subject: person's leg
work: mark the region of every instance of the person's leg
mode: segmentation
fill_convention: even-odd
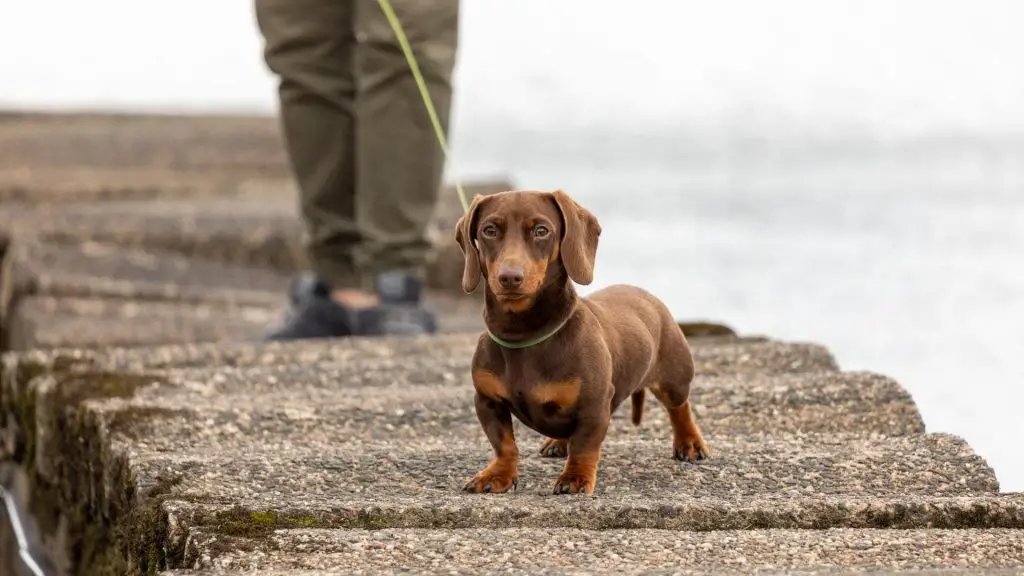
[[[430,245],[427,233],[438,192],[443,159],[420,95],[392,31],[375,0],[256,0],[257,20],[266,42],[265,57],[269,68],[280,77],[281,119],[289,155],[300,189],[314,275],[302,277],[291,293],[293,309],[284,326],[268,336],[272,339],[284,339],[407,332],[434,332],[437,324],[431,312],[418,308],[423,268]],[[397,0],[394,4],[422,68],[446,130],[457,32],[457,0]],[[393,179],[394,174],[408,171],[410,177]]]
[[[307,251],[315,275],[334,289],[358,288],[362,283],[355,261],[355,249],[361,239],[356,221],[356,100],[357,94],[356,59],[356,10],[352,2],[344,0],[255,0],[257,22],[264,39],[264,58],[268,68],[279,77],[280,121],[287,153],[299,189],[301,210],[307,233]]]
[[[421,283],[431,245],[429,230],[441,185],[444,157],[417,84],[393,30],[376,0],[358,0],[356,28],[360,43],[357,53],[359,76],[358,123],[356,127],[357,156],[356,161],[357,187],[356,218],[362,238],[356,256],[365,288],[387,293],[392,288],[377,281],[382,272],[400,278],[402,273],[411,276],[410,283]],[[458,43],[459,0],[392,0],[391,4],[409,41],[446,137],[452,96],[452,79]]]

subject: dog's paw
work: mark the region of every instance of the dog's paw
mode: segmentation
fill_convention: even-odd
[[[710,458],[711,452],[702,436],[698,435],[690,435],[678,438],[674,442],[674,457],[679,460],[689,462],[694,462],[704,460]]]
[[[510,490],[516,491],[518,483],[518,473],[513,471],[501,470],[493,470],[489,468],[478,473],[464,485],[464,491],[472,493],[504,493]]]
[[[568,457],[568,444],[566,440],[562,439],[549,439],[545,441],[540,450],[541,457],[562,458]]]
[[[554,483],[553,494],[576,494],[580,493],[589,494],[593,492],[596,484],[596,474],[592,475],[569,472],[563,472]]]

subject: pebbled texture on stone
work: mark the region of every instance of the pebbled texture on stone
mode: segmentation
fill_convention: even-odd
[[[429,336],[330,339],[298,342],[250,343],[208,343],[151,347],[140,349],[114,348],[90,351],[71,348],[27,351],[11,357],[11,363],[16,357],[45,369],[71,361],[109,370],[130,370],[176,368],[230,367],[235,368],[289,365],[315,373],[339,365],[352,365],[356,362],[389,362],[398,367],[405,366],[412,370],[441,361],[469,361],[481,335],[480,321],[478,317],[472,330]],[[838,371],[838,366],[829,351],[820,345],[756,339],[752,341],[704,342],[698,339],[692,343],[697,371],[703,374],[732,374],[747,373],[766,374],[826,372]],[[471,305],[479,314],[479,304]]]
[[[235,538],[198,531],[191,537],[185,557],[186,565],[196,568],[215,568],[227,571],[265,570],[337,570],[355,567],[364,570],[457,570],[465,574],[506,570],[527,571],[552,568],[583,573],[591,571],[713,574],[828,569],[838,565],[858,570],[894,570],[902,568],[952,567],[986,569],[1018,566],[1024,562],[1024,548],[1019,534],[1011,530],[928,530],[887,531],[856,529],[837,529],[824,532],[774,529],[748,531],[682,532],[652,529],[591,531],[576,529],[462,529],[443,531],[407,530],[324,530],[299,528],[278,531],[261,538]]]
[[[545,567],[524,569],[508,568],[487,569],[486,573],[504,576],[538,575],[543,576],[580,576],[598,574],[642,574],[646,576],[681,576],[713,574],[725,576],[741,576],[751,574],[762,576],[888,576],[894,574],[913,574],[917,576],[1016,576],[1024,574],[1024,568],[947,568],[925,569],[916,568],[910,559],[892,568],[841,567],[834,566],[803,570],[797,569],[765,569],[749,565],[742,569],[722,566],[694,569],[683,566],[656,569],[644,568],[631,568],[620,561],[616,566],[602,569]],[[480,569],[435,568],[411,570],[404,568],[380,568],[364,569],[352,567],[343,568],[305,569],[292,568],[260,570],[258,574],[269,576],[327,576],[377,574],[423,574],[431,576],[475,576],[480,573]],[[193,570],[170,570],[159,572],[160,576],[230,576],[252,573],[231,568],[218,567]]]
[[[283,499],[290,506],[319,510],[345,505],[404,505],[423,513],[437,504],[474,501],[456,497],[464,482],[486,465],[491,455],[482,433],[458,440],[453,437],[389,440],[343,439],[320,428],[305,427],[301,414],[286,409],[276,420],[288,419],[269,431],[268,422],[257,418],[222,423],[213,418],[198,421],[187,440],[131,433],[133,462],[140,481],[166,474],[183,475],[172,493],[209,502],[236,503],[257,510]],[[757,436],[718,436],[710,442],[717,456],[697,464],[681,463],[671,457],[671,440],[663,435],[639,438],[613,433],[605,443],[595,493],[603,504],[627,504],[638,499],[664,503],[718,500],[736,505],[744,501],[833,496],[837,497],[979,495],[996,493],[999,487],[990,469],[961,439],[941,435],[863,439],[815,435],[781,435],[768,439]],[[487,502],[528,511],[570,505],[579,499],[547,497],[564,463],[529,454],[520,456],[518,489],[514,495],[489,495]],[[525,447],[538,448],[543,438],[517,430]],[[190,418],[187,414],[162,413],[172,418]],[[245,440],[264,437],[259,443]]]
[[[431,434],[443,438],[478,434],[480,427],[473,409],[473,389],[468,376],[468,362],[460,359],[427,363],[404,359],[402,363],[362,361],[354,366],[325,366],[316,372],[299,363],[232,369],[185,369],[169,371],[170,383],[137,392],[132,404],[195,411],[198,423],[209,419],[232,420],[260,413],[277,414],[286,409],[311,415],[304,428],[348,438],[377,439],[416,438]],[[892,380],[866,373],[817,373],[773,376],[697,376],[692,387],[692,401],[702,428],[712,437],[722,433],[769,437],[782,433],[828,433],[897,436],[925,431],[914,403]],[[672,436],[664,408],[650,399],[641,428],[629,424],[625,406],[617,410],[613,423],[616,434]],[[160,435],[170,438],[175,424],[167,422]],[[179,435],[189,437],[188,422],[180,423],[186,427]],[[333,426],[345,427],[328,433]]]
[[[72,202],[49,204],[19,203],[14,204],[0,203],[0,219],[15,238],[32,239],[49,244],[71,246],[88,243],[114,246],[148,252],[169,253],[181,257],[196,258],[224,264],[272,269],[282,274],[292,274],[307,265],[303,237],[303,228],[298,215],[292,186],[286,179],[259,183],[237,182],[221,186],[221,194],[171,194],[95,202]],[[428,285],[433,288],[454,290],[460,283],[452,276],[463,258],[445,247],[455,246],[448,225],[438,225],[435,237],[437,252],[428,274]],[[481,183],[466,185],[467,194],[485,193],[509,187],[508,183]],[[440,193],[447,202],[453,201],[454,189],[446,188]]]
[[[141,301],[172,301],[244,304],[271,307],[279,305],[290,282],[290,277],[267,269],[237,266],[195,258],[189,258],[170,252],[145,251],[109,244],[88,242],[74,245],[28,243],[19,247],[18,262],[34,280],[36,291],[50,296],[116,298]]]

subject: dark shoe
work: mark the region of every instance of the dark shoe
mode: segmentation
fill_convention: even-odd
[[[436,318],[432,312],[421,307],[411,305],[383,304],[356,311],[356,335],[363,336],[432,334],[437,331]]]
[[[414,334],[431,334],[437,331],[436,316],[430,311],[420,306],[422,283],[415,278],[400,272],[382,273],[378,278],[379,305],[363,309],[350,309],[330,299],[330,287],[313,275],[305,274],[293,281],[289,294],[289,308],[282,326],[267,336],[267,340],[285,340],[355,336]]]
[[[296,276],[292,281],[289,287],[288,294],[288,305],[285,312],[285,322],[293,316],[308,302],[313,299],[318,298],[326,299],[330,297],[331,290],[328,284],[311,272],[305,272]]]
[[[284,321],[281,326],[267,335],[265,340],[288,340],[341,337],[353,335],[355,322],[353,311],[337,303],[329,298],[310,296],[287,312]]]

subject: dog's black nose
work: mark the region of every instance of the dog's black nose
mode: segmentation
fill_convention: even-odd
[[[524,273],[522,268],[510,268],[512,267],[501,266],[499,269],[498,278],[500,285],[506,289],[514,289],[518,288],[522,285],[524,278]]]

